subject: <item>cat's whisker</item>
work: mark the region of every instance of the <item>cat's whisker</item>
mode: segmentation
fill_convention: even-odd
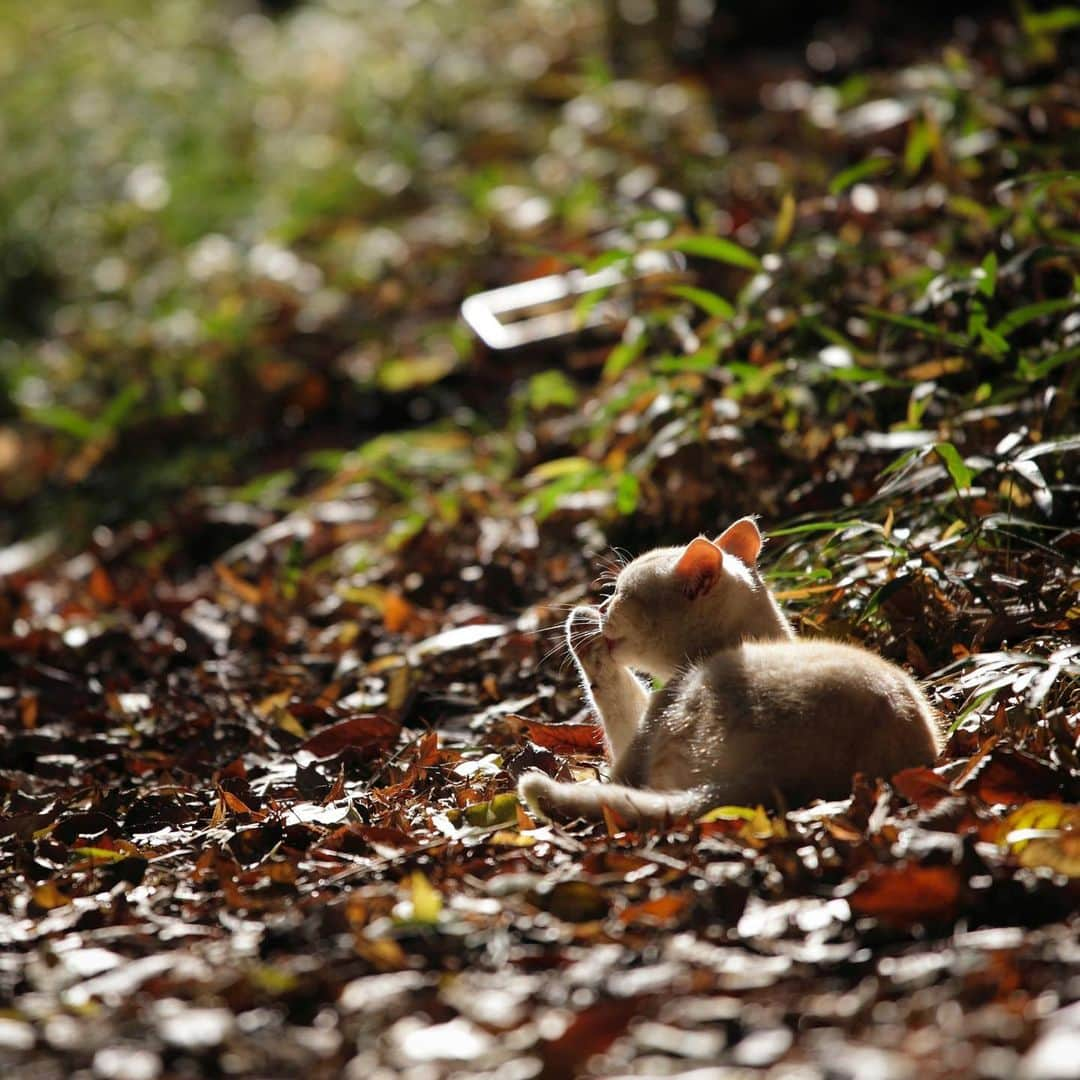
[[[565,643],[560,644],[547,651],[537,662],[537,668],[544,666],[550,659],[558,654],[562,651],[562,647]],[[563,659],[563,666],[569,658],[569,649],[566,650],[567,655]]]
[[[554,631],[561,631],[565,630],[565,620],[545,626],[537,628],[530,632],[536,635],[540,635],[550,633]]]
[[[624,564],[620,564],[617,560],[611,559],[599,559],[598,563],[603,573],[611,576],[615,578],[622,569]]]

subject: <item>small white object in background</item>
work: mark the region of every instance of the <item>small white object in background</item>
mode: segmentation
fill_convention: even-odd
[[[676,252],[647,251],[634,256],[627,269],[616,264],[592,273],[576,270],[517,283],[471,296],[462,303],[461,313],[466,323],[489,348],[503,350],[560,338],[604,325],[616,328],[632,315],[630,284],[643,279],[682,273],[686,260]],[[582,319],[577,312],[577,303],[581,297],[600,290],[612,291],[589,310]]]

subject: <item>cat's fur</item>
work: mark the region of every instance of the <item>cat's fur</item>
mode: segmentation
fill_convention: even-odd
[[[613,596],[602,608],[576,607],[566,622],[567,638],[591,702],[603,724],[613,759],[612,783],[559,783],[536,771],[521,778],[519,794],[536,812],[562,818],[599,817],[606,805],[629,824],[661,823],[674,817],[695,816],[721,804],[792,806],[817,798],[835,798],[849,795],[854,772],[885,778],[906,767],[932,763],[940,747],[933,713],[914,681],[899,668],[861,648],[832,641],[799,641],[755,568],[762,541],[754,520],[744,517],[713,542],[700,537],[684,548],[660,548],[631,561],[619,574]],[[663,689],[650,694],[631,667],[666,680]]]

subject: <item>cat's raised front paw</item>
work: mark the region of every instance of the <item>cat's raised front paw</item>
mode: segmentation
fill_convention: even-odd
[[[571,611],[566,623],[566,638],[571,651],[585,670],[591,672],[598,670],[608,658],[608,650],[602,632],[602,615],[598,608],[586,606],[578,606]]]

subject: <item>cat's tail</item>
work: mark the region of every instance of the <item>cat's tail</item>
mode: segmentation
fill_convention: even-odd
[[[675,819],[700,816],[716,804],[716,793],[709,787],[680,791],[663,792],[594,781],[561,784],[539,771],[531,771],[521,777],[518,787],[519,795],[531,809],[546,818],[569,820],[575,818],[602,819],[605,806],[629,825],[664,825]]]

